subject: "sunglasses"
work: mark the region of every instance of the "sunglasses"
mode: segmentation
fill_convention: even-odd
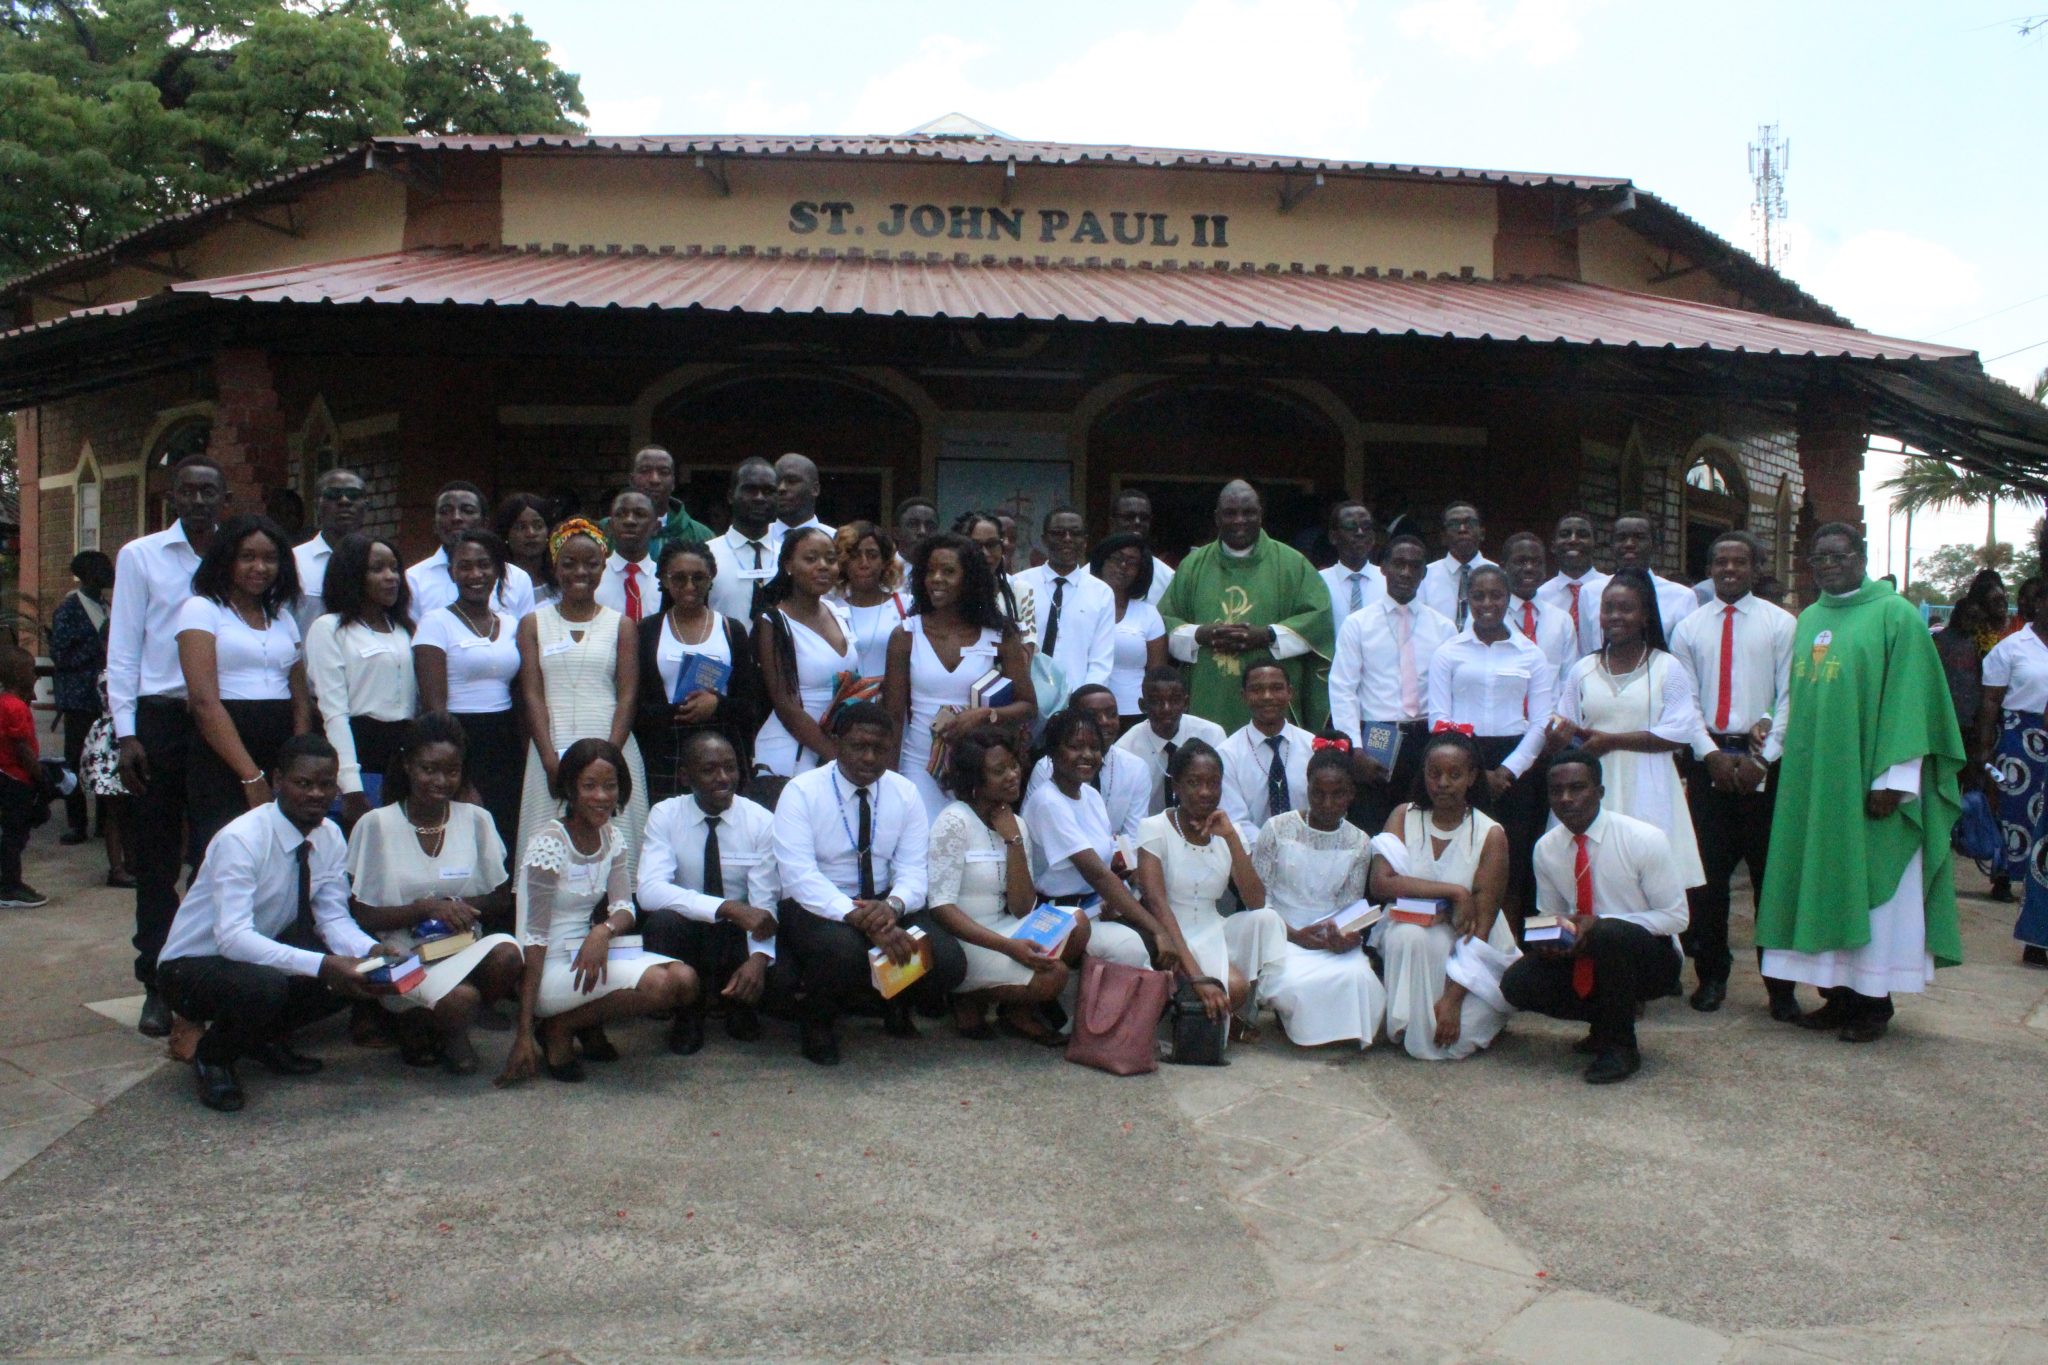
[[[346,487],[330,487],[321,491],[320,498],[326,501],[341,501],[353,503],[363,500],[367,496],[366,490]]]

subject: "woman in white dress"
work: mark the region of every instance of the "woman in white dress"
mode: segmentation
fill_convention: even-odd
[[[516,886],[517,937],[523,957],[515,1038],[499,1086],[525,1081],[543,1066],[557,1081],[578,1082],[586,1076],[575,1046],[579,1037],[585,1041],[584,1058],[601,1061],[616,1058],[608,1043],[596,1053],[587,1045],[607,1021],[662,1013],[693,1004],[698,992],[697,976],[686,964],[645,951],[614,957],[611,945],[637,924],[624,840],[613,815],[631,797],[634,785],[620,749],[606,740],[585,738],[571,744],[558,765],[567,810],[561,818],[548,820],[530,841],[520,863]],[[606,916],[592,924],[592,908],[602,898]]]
[[[428,713],[407,724],[384,788],[390,802],[364,815],[349,834],[350,916],[389,948],[410,954],[422,933],[475,931],[478,941],[428,966],[425,982],[406,995],[383,998],[384,1007],[400,1015],[400,1055],[410,1065],[441,1064],[454,1075],[472,1075],[479,1063],[468,1029],[480,1005],[514,997],[520,981],[521,953],[511,934],[485,932],[486,922],[510,923],[512,904],[505,849],[485,808],[453,799],[466,782],[466,738],[459,723],[444,713]]]
[[[1383,920],[1379,939],[1387,994],[1386,1032],[1390,1042],[1399,1040],[1411,1056],[1426,1060],[1460,1060],[1490,1043],[1507,1021],[1507,1010],[1487,998],[1499,993],[1471,990],[1456,977],[1473,978],[1463,967],[1466,956],[1494,963],[1517,955],[1511,930],[1500,908],[1508,880],[1509,843],[1502,826],[1472,806],[1470,791],[1483,777],[1484,765],[1476,741],[1458,731],[1435,733],[1424,747],[1421,778],[1428,803],[1403,803],[1391,813],[1386,830],[1373,840],[1370,889],[1382,903],[1401,898],[1449,901],[1450,909],[1428,926]],[[1477,953],[1473,941],[1483,942],[1495,956]]]
[[[1703,886],[1705,878],[1685,792],[1673,754],[1688,749],[1704,728],[1691,675],[1666,649],[1663,632],[1645,603],[1655,603],[1653,588],[1640,570],[1619,570],[1603,590],[1600,611],[1605,644],[1566,669],[1548,739],[1552,753],[1576,741],[1583,753],[1600,758],[1606,789],[1604,807],[1645,821],[1667,832],[1681,887]]]
[[[1162,616],[1148,600],[1155,566],[1147,538],[1125,531],[1105,538],[1092,549],[1089,571],[1111,589],[1115,600],[1114,650],[1113,665],[1107,684],[1116,699],[1122,729],[1127,732],[1143,722],[1140,694],[1145,673],[1169,662],[1166,632]]]
[[[418,704],[407,584],[396,548],[390,541],[356,532],[344,537],[334,549],[327,570],[323,598],[327,611],[308,627],[305,644],[307,678],[326,735],[340,759],[341,823],[344,834],[381,802],[381,786]]]
[[[628,772],[627,801],[619,818],[629,873],[636,867],[640,833],[647,813],[644,771],[632,726],[636,716],[638,683],[637,632],[626,627],[622,613],[596,603],[594,595],[610,551],[602,531],[586,520],[574,519],[557,528],[550,543],[561,600],[539,608],[518,623],[517,635],[521,658],[519,691],[531,743],[522,795],[518,847],[522,863],[525,846],[540,828],[555,819],[564,793],[557,780],[558,757],[579,739],[603,739],[622,751]]]
[[[1254,988],[1280,966],[1287,944],[1285,920],[1265,906],[1266,891],[1233,822],[1221,808],[1223,765],[1218,753],[1203,741],[1190,740],[1178,749],[1167,771],[1179,804],[1139,823],[1137,879],[1143,904],[1177,946],[1182,973],[1192,979],[1212,1019],[1234,1012],[1233,1033],[1249,1041],[1257,1035],[1247,1022],[1255,1006]],[[1218,901],[1232,885],[1246,908],[1226,917],[1219,912]]]
[[[834,704],[858,698],[859,664],[850,622],[830,596],[837,582],[836,551],[832,537],[817,527],[799,527],[785,535],[779,552],[777,573],[760,592],[760,613],[753,625],[753,642],[772,713],[763,725],[754,746],[755,768],[787,778],[834,761],[838,755],[827,714]]]
[[[996,603],[993,580],[982,557],[957,536],[932,536],[917,548],[912,569],[913,613],[891,637],[882,696],[884,706],[897,718],[902,738],[897,767],[918,789],[931,819],[950,804],[933,771],[945,767],[945,748],[953,739],[988,723],[1006,723],[1027,731],[1036,714],[1027,653],[1018,634]],[[974,688],[993,670],[1009,683],[1013,699],[994,707],[978,704]]]
[[[1052,1047],[1065,1041],[1037,1017],[1037,1006],[1058,998],[1085,951],[1090,923],[1083,915],[1056,957],[1010,935],[1037,904],[1029,862],[1026,827],[1016,813],[1023,797],[1023,770],[1013,749],[1014,735],[1000,726],[982,726],[954,741],[945,778],[955,799],[933,820],[930,837],[928,903],[939,923],[962,945],[968,972],[953,996],[956,1027],[963,1037],[980,1040],[995,1036],[985,1017],[990,1002],[998,1006],[998,1030]]]
[[[1268,906],[1287,922],[1286,951],[1262,995],[1281,1020],[1287,1038],[1301,1047],[1355,1040],[1361,1049],[1371,1046],[1383,1015],[1386,996],[1359,933],[1339,933],[1331,917],[1365,898],[1368,836],[1345,818],[1356,792],[1348,744],[1315,751],[1307,769],[1308,811],[1288,810],[1266,821],[1255,842],[1252,862],[1267,892]]]
[[[893,537],[870,521],[860,520],[839,527],[835,539],[839,583],[831,596],[850,624],[862,682],[878,685],[884,673],[889,642],[911,610]]]

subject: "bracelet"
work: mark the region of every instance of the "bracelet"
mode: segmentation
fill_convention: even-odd
[[[1003,843],[1008,846],[1013,847],[1020,846],[1023,842],[1022,835],[1014,837],[1004,838]]]
[[[260,774],[256,776],[239,780],[239,784],[244,787],[261,784],[267,780]]]

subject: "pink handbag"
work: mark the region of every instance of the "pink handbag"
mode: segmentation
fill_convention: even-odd
[[[1067,1060],[1118,1075],[1135,1075],[1157,1071],[1155,1032],[1172,994],[1171,974],[1112,962],[1100,958],[1084,957],[1075,1019],[1066,1055]]]

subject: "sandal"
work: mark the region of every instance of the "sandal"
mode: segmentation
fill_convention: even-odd
[[[580,1044],[583,1059],[591,1062],[602,1063],[617,1062],[622,1055],[608,1038],[601,1024],[578,1031],[574,1039]]]
[[[543,1028],[536,1040],[540,1050],[543,1069],[555,1080],[567,1083],[584,1082],[587,1074],[582,1060],[575,1052],[573,1039],[567,1040],[568,1061],[556,1064],[549,1055],[549,1030]]]
[[[479,1069],[480,1060],[466,1029],[440,1041],[439,1059],[445,1070],[455,1076],[465,1076],[473,1074]]]
[[[1044,1047],[1062,1047],[1069,1041],[1056,1031],[1045,1028],[1040,1020],[1033,1016],[1027,1015],[1038,1028],[1028,1028],[1020,1025],[1007,1016],[999,1014],[995,1027],[1003,1036],[1018,1039]]]

